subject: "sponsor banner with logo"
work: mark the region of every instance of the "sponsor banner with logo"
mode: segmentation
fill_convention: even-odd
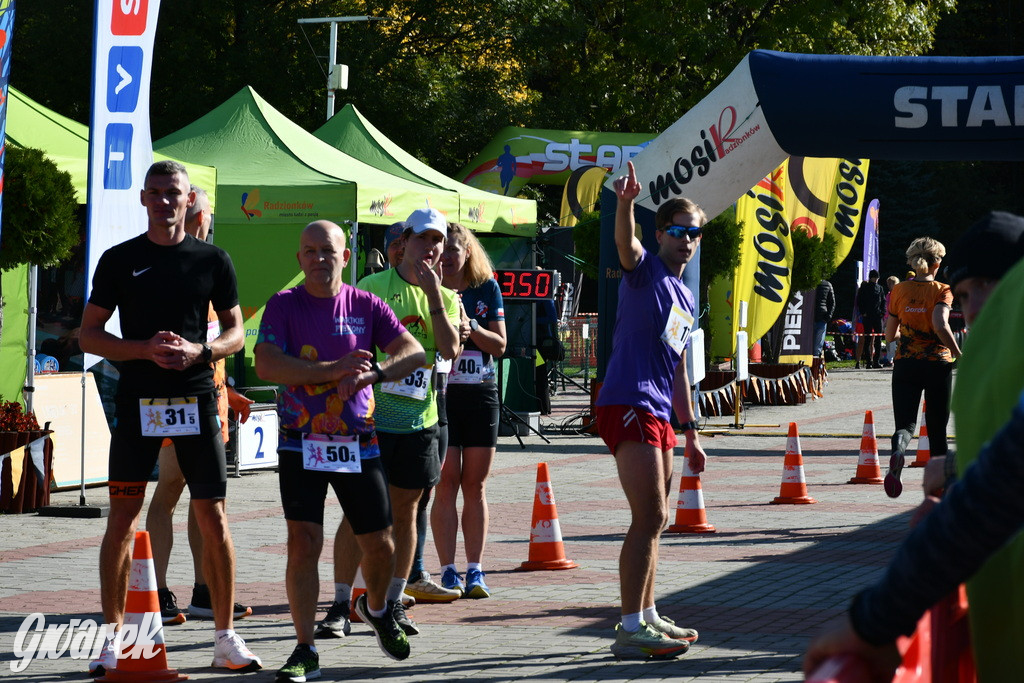
[[[86,301],[89,295],[96,264],[105,250],[146,230],[147,223],[146,213],[139,200],[145,173],[152,162],[152,144],[149,123],[149,91],[153,46],[160,1],[156,0],[95,0],[92,98],[90,134],[86,286]],[[119,321],[115,314],[105,328],[113,334],[120,334]],[[86,353],[86,368],[98,361],[98,357]]]
[[[864,228],[862,271],[860,281],[866,281],[871,270],[879,270],[880,259],[879,250],[879,224],[878,220],[880,203],[878,199],[873,199],[869,204],[865,217]]]
[[[7,113],[7,101],[11,54],[11,44],[15,11],[15,0],[0,0],[0,141],[5,140],[5,136]],[[0,145],[0,210],[2,207],[3,173],[6,147]]]
[[[819,157],[845,157],[853,155],[872,159],[1013,160],[1024,158],[1024,138],[1019,134],[1024,122],[1024,57],[875,57],[795,54],[758,50],[747,55],[758,99],[776,139],[789,154]]]
[[[715,217],[763,177],[766,169],[776,166],[787,156],[775,139],[767,124],[751,79],[748,54],[721,84],[660,135],[634,160],[637,176],[644,189],[636,204],[654,211],[668,198],[682,195],[696,201],[705,211],[709,219]],[[604,185],[610,189],[613,177]]]
[[[832,231],[840,241],[836,264],[847,255],[856,236],[863,203],[863,187],[867,177],[868,160],[790,157],[737,201],[737,220],[742,223],[740,264],[732,278],[720,278],[713,284],[711,297],[713,308],[724,303],[730,308],[738,301],[748,301],[748,338],[755,342],[784,315],[781,325],[782,352],[809,356],[811,350],[809,341],[813,326],[800,321],[808,315],[813,316],[813,306],[806,308],[797,298],[806,298],[807,293],[799,293],[790,300],[790,277],[793,265],[792,230],[801,230],[819,238]],[[735,353],[735,334],[739,326],[731,311],[713,311],[711,318],[714,332],[713,354],[718,357]],[[802,338],[805,326],[807,339]]]
[[[525,183],[563,184],[568,180],[572,172],[585,166],[600,166],[614,173],[625,167],[626,162],[641,152],[653,138],[654,134],[587,132],[506,127],[455,177],[465,184],[499,194],[515,196]]]

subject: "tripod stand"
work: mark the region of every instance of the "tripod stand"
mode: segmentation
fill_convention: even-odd
[[[534,428],[529,422],[506,406],[503,399],[503,359],[497,359],[499,411],[499,423],[503,423],[510,428],[522,448],[526,448],[515,422],[526,426],[527,430],[534,433],[544,441],[550,444],[550,440],[544,436],[541,432]]]

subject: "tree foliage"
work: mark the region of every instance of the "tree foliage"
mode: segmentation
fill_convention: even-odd
[[[79,227],[76,215],[76,198],[70,175],[62,171],[38,149],[7,146],[5,157],[2,226],[0,233],[0,270],[8,270],[20,264],[52,266],[67,258],[79,239]]]
[[[816,289],[822,279],[830,279],[835,271],[834,262],[838,246],[838,240],[833,233],[826,233],[823,239],[810,235],[804,230],[798,229],[791,232],[794,255],[794,263],[791,275],[791,293]]]

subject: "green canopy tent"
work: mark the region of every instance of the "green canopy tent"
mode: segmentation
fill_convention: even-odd
[[[352,104],[347,104],[313,134],[320,139],[356,158],[387,173],[416,182],[427,182],[458,193],[460,202],[458,221],[476,232],[492,232],[528,237],[536,234],[536,205],[534,201],[502,196],[463,184],[435,170],[401,148],[370,123]]]
[[[459,213],[459,194],[433,183],[391,175],[348,155],[313,136],[272,107],[250,87],[245,87],[217,108],[182,129],[157,141],[153,147],[170,156],[216,165],[222,205],[216,219],[217,243],[231,254],[238,275],[239,295],[246,327],[246,364],[249,368],[262,308],[273,293],[297,284],[303,278],[295,259],[300,230],[312,220],[323,219],[352,224],[356,232],[360,223],[388,224],[404,218],[416,208],[433,207],[451,216]]]

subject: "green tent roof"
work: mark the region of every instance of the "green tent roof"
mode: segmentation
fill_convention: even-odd
[[[416,208],[431,206],[445,212],[458,211],[458,194],[436,185],[416,182],[389,174],[354,158],[323,142],[288,119],[247,86],[221,105],[187,126],[157,141],[154,146],[162,152],[177,157],[214,165],[218,168],[220,189],[225,203],[238,202],[239,210],[221,211],[217,218],[218,226],[226,223],[247,225],[304,223],[320,218],[342,223],[347,220],[387,224],[403,219]]]
[[[460,203],[458,215],[459,222],[476,231],[487,232],[492,231],[515,235],[533,235],[536,231],[536,202],[498,195],[463,184],[435,170],[401,148],[376,128],[352,104],[347,104],[315,133],[316,137],[376,168],[395,176],[419,183],[426,183],[458,193]]]
[[[20,147],[41,149],[62,170],[70,173],[79,203],[85,203],[87,195],[89,130],[87,126],[57,113],[34,101],[12,86],[8,86],[7,143]],[[199,164],[186,163],[191,182],[207,190],[210,197],[211,204],[215,206],[216,169]],[[153,154],[157,160],[167,158],[160,154]]]

